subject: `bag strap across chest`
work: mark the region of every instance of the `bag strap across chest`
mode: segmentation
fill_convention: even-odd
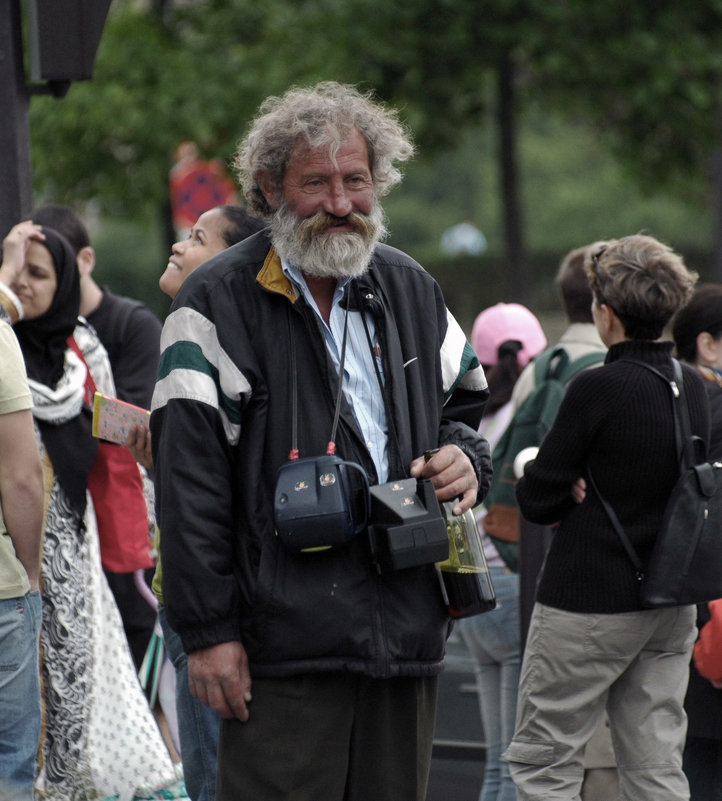
[[[694,465],[694,442],[691,432],[691,426],[684,388],[682,368],[678,360],[672,358],[673,376],[671,380],[655,367],[643,361],[634,359],[622,359],[625,361],[636,364],[654,373],[670,387],[673,405],[676,449],[680,463],[680,473]],[[587,465],[587,473],[591,485],[598,497],[612,525],[620,539],[635,569],[637,580],[642,581],[645,576],[645,569],[637,552],[623,528],[613,508],[601,493],[593,477],[591,470]]]

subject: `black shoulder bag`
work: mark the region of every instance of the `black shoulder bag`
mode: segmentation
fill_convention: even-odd
[[[600,493],[590,473],[589,479],[630,558],[640,582],[640,599],[643,607],[650,608],[678,606],[699,603],[722,597],[722,466],[721,462],[697,461],[695,450],[696,437],[692,436],[688,407],[684,393],[682,370],[678,361],[673,359],[674,377],[671,381],[652,366],[640,361],[633,361],[658,375],[671,388],[675,421],[675,434],[680,463],[680,475],[670,495],[649,563],[645,568],[613,509]]]

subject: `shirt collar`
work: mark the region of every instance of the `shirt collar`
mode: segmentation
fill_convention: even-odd
[[[316,306],[301,270],[288,262],[283,258],[281,258],[281,264],[284,275],[294,284],[307,301],[311,300],[315,309]],[[336,305],[342,299],[346,287],[351,280],[348,276],[338,277],[332,305]]]

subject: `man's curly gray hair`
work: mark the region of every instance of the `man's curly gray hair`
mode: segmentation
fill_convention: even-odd
[[[269,97],[262,104],[248,134],[238,147],[233,165],[251,211],[269,217],[273,212],[260,189],[256,178],[261,170],[265,172],[274,188],[280,192],[285,171],[293,149],[303,141],[309,149],[327,145],[332,159],[352,131],[358,130],[366,141],[375,193],[380,198],[403,179],[395,163],[409,159],[415,152],[410,137],[393,111],[372,100],[370,93],[362,94],[354,87],[333,82],[322,82],[311,88],[292,88],[280,97]]]

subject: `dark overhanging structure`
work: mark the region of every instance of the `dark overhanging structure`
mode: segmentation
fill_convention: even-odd
[[[59,99],[65,96],[72,82],[91,79],[94,61],[111,0],[24,0],[6,0],[6,13],[0,13],[0,238],[32,208],[32,177],[28,115],[30,100],[34,94],[51,94]],[[27,54],[23,46],[23,7],[25,11],[25,36]]]

